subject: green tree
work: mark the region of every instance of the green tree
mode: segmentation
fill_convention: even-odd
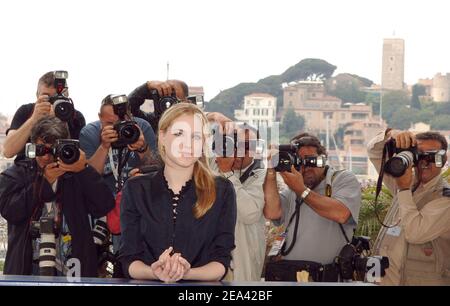
[[[253,93],[267,93],[277,97],[277,105],[280,110],[283,104],[283,94],[282,83],[299,80],[314,79],[325,79],[330,77],[333,73],[336,67],[323,60],[317,59],[304,59],[297,64],[289,68],[282,75],[273,75],[262,79],[255,83],[241,83],[231,88],[222,91],[215,97],[205,104],[205,111],[220,111],[230,118],[234,118],[234,110],[241,108],[244,96]]]
[[[362,189],[362,203],[359,215],[358,226],[355,234],[358,236],[361,236],[359,235],[371,237],[371,241],[374,242],[376,238],[381,227],[380,221],[383,221],[386,214],[392,202],[392,194],[384,186],[378,198],[377,204],[375,207],[375,196],[376,186],[367,186]]]
[[[444,114],[440,115],[434,116],[430,123],[431,127],[431,129],[436,130],[450,130],[450,115]]]
[[[409,107],[403,106],[399,106],[392,114],[392,115],[389,121],[389,126],[396,129],[401,129],[403,130],[408,129],[412,126],[410,125],[419,121],[416,120],[417,113],[418,112]]]
[[[373,83],[372,81],[366,78],[353,74],[345,73],[341,73],[327,80],[326,83],[327,92],[331,95],[339,98],[345,102],[364,102],[366,99],[366,93],[361,90],[362,87],[370,87]]]
[[[443,114],[450,115],[450,102],[444,102],[446,103],[439,102],[441,103],[435,103],[434,106],[434,110],[436,114]]]
[[[415,84],[414,86],[413,84],[412,90],[411,107],[412,107],[419,110],[421,109],[421,105],[419,97],[425,95],[426,91],[425,87],[423,85],[419,84]]]
[[[280,136],[286,139],[286,138],[290,139],[301,132],[304,128],[305,124],[305,120],[303,116],[299,115],[297,115],[293,108],[289,108],[284,115],[280,129]]]
[[[374,115],[379,115],[380,107],[380,93],[374,92],[370,92],[372,93],[367,93],[366,96],[365,101],[367,104],[372,106],[372,111]]]
[[[332,76],[337,67],[331,64],[326,61],[321,59],[308,58],[304,59],[295,65],[286,70],[281,76],[284,82],[288,82],[300,80],[313,80],[311,81],[320,80],[326,80]]]
[[[404,109],[410,103],[410,99],[405,91],[390,91],[383,94],[382,105],[382,116],[390,125],[393,116],[397,112]]]

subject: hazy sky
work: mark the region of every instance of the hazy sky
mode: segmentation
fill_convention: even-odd
[[[326,0],[316,1],[290,0],[216,0],[142,1],[135,0],[119,1],[61,1],[0,1],[0,112],[12,115],[21,104],[35,101],[36,80],[44,73],[51,70],[68,70],[70,92],[77,108],[82,111],[88,121],[95,120],[101,99],[109,93],[126,93],[150,79],[166,79],[166,63],[170,61],[170,77],[184,80],[191,86],[204,86],[207,101],[220,91],[242,82],[253,82],[272,74],[279,74],[302,59],[311,57],[324,59],[338,67],[337,72],[356,73],[380,83],[382,39],[394,36],[406,39],[406,55],[405,82],[414,83],[418,78],[431,77],[438,72],[450,72],[449,14],[449,5],[447,0],[408,1]]]

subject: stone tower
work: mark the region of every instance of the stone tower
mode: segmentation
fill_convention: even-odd
[[[404,64],[405,52],[404,39],[392,38],[390,39],[384,39],[383,47],[382,70],[382,88],[390,90],[402,90],[404,87]]]
[[[450,102],[450,72],[445,75],[439,73],[434,76],[433,81],[433,86],[431,90],[431,94],[433,98],[434,102]]]

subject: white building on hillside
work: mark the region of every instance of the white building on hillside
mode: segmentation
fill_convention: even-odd
[[[237,121],[245,122],[256,127],[262,125],[266,125],[271,128],[276,119],[276,113],[277,101],[276,97],[266,93],[253,93],[244,97],[244,109],[235,110],[235,117]]]

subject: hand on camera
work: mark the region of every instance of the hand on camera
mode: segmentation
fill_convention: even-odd
[[[37,100],[34,106],[34,109],[31,117],[34,122],[36,122],[40,119],[47,115],[51,114],[52,110],[52,106],[50,102],[49,101],[49,96],[47,95],[40,95]]]
[[[277,149],[272,145],[271,145],[268,150],[267,155],[267,167],[268,169],[272,169],[276,167],[278,163],[278,160],[274,159],[279,153],[279,150]]]
[[[155,89],[157,90],[160,97],[166,96],[170,96],[175,89],[167,82],[155,81],[149,81],[148,83],[147,81],[147,86],[151,91],[151,89]]]
[[[280,174],[284,181],[287,186],[298,195],[300,196],[306,189],[303,178],[301,172],[297,171],[294,166],[291,166],[291,172],[280,172]]]
[[[66,172],[63,169],[59,168],[59,166],[57,162],[53,162],[45,166],[44,171],[44,176],[48,182],[48,183],[52,185],[56,180]]]
[[[116,142],[118,139],[118,135],[113,126],[111,125],[107,125],[102,128],[101,137],[101,145],[104,149],[109,150],[109,147],[110,149],[112,143]]]
[[[211,112],[207,114],[207,118],[209,122],[217,122],[223,128],[221,129],[225,129],[225,133],[228,133],[232,127],[235,127],[230,123],[234,122],[232,120],[221,113],[217,112]]]
[[[399,189],[406,189],[411,188],[413,177],[412,165],[410,165],[402,176],[396,178],[396,182]]]
[[[146,145],[144,135],[142,131],[138,125],[135,126],[139,129],[140,133],[140,135],[137,141],[134,143],[130,145],[128,145],[128,149],[131,151],[134,151],[143,149],[145,146]]]
[[[392,130],[389,132],[389,136],[394,139],[396,143],[396,147],[402,149],[407,149],[411,147],[416,146],[416,140],[415,136],[412,132],[408,131]]]
[[[80,158],[75,163],[71,164],[67,164],[63,163],[59,158],[58,160],[58,164],[60,169],[65,171],[66,172],[71,172],[76,173],[80,172],[86,168],[87,162],[85,153],[81,150],[80,151]]]
[[[139,168],[135,168],[133,169],[129,172],[129,177],[131,177],[129,178],[143,175],[140,171],[140,169]]]

